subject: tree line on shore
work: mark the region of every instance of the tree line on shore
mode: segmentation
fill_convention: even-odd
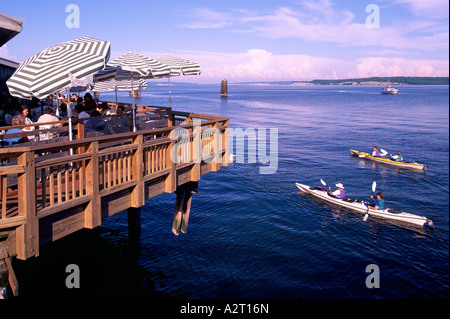
[[[374,77],[362,78],[344,79],[330,80],[326,79],[307,81],[294,81],[290,84],[305,85],[370,85],[374,85],[378,84],[383,85],[389,83],[396,85],[449,85],[449,77],[412,77],[399,76],[395,77]]]

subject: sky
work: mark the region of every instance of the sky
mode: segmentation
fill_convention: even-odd
[[[167,54],[199,62],[203,73],[199,76],[183,76],[173,81],[205,83],[217,83],[226,78],[231,82],[266,81],[294,81],[320,79],[337,79],[378,76],[449,76],[449,0],[299,0],[169,0],[87,1],[83,0],[55,1],[2,1],[0,12],[25,19],[22,32],[0,48],[0,57],[21,62],[49,46],[84,36],[111,41],[111,60],[129,52],[134,52],[156,59]],[[72,9],[69,5],[76,5],[78,13]]]

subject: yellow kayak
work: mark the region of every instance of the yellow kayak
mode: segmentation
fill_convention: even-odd
[[[361,157],[359,158],[364,158],[364,159],[376,162],[383,163],[403,168],[419,170],[426,170],[426,166],[425,165],[414,162],[410,162],[402,161],[400,162],[389,159],[391,158],[385,157],[375,157],[370,154],[365,152],[361,152],[354,150],[350,149],[351,155]]]

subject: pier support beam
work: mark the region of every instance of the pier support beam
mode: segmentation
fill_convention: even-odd
[[[128,208],[127,212],[128,218],[128,225],[129,235],[139,237],[141,232],[141,208],[136,208],[130,207],[132,208]]]
[[[176,192],[176,199],[172,229],[173,233],[178,236],[180,232],[185,233],[187,232],[189,218],[192,199],[192,194],[198,194],[198,182],[189,182],[177,188]]]

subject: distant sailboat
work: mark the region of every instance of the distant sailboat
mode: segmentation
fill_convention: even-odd
[[[223,97],[228,97],[227,80],[225,79],[221,81],[221,87],[220,96]]]

